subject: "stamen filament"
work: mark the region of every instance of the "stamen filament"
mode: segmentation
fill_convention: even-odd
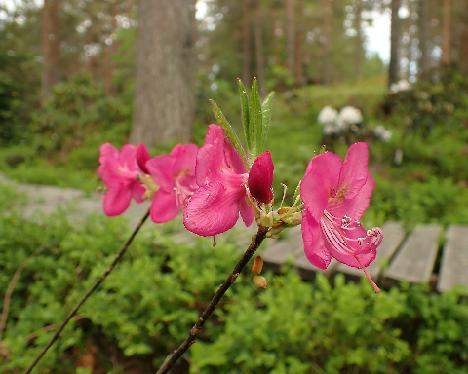
[[[377,294],[381,292],[380,288],[377,285],[371,278],[366,268],[364,268],[362,269],[367,279],[371,285],[375,293]]]
[[[284,188],[283,191],[282,202],[281,200],[280,208],[282,208],[285,200],[288,188],[286,184],[281,183],[281,184],[283,187]]]

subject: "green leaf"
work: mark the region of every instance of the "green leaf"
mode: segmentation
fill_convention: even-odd
[[[238,79],[238,87],[241,104],[241,118],[245,141],[246,141],[247,150],[250,151],[252,147],[252,139],[250,135],[250,127],[249,104],[249,98],[246,87],[240,79]]]
[[[258,89],[257,81],[254,78],[252,85],[250,100],[249,110],[250,116],[250,130],[251,136],[254,140],[253,148],[254,156],[258,155],[260,150],[262,135],[262,111]]]
[[[238,136],[224,115],[219,107],[213,99],[209,99],[212,105],[213,112],[217,123],[224,129],[226,137],[230,140],[231,143],[241,156],[245,164],[246,162],[246,155]]]
[[[271,124],[272,110],[272,99],[274,95],[274,92],[270,92],[267,97],[263,101],[261,106],[262,110],[262,138],[260,146],[260,151],[262,151],[266,148],[266,144],[268,137]]]

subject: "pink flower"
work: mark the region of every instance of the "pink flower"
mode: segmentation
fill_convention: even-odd
[[[300,191],[304,206],[302,218],[302,233],[305,255],[311,263],[321,269],[326,269],[330,263],[332,257],[343,263],[363,270],[376,291],[378,287],[373,283],[365,269],[375,258],[376,250],[383,238],[383,234],[380,228],[364,229],[359,221],[370,204],[371,196],[375,183],[368,169],[368,144],[362,142],[351,145],[343,163],[338,156],[330,152],[318,155],[312,159],[301,182]]]
[[[101,179],[107,188],[103,201],[103,207],[104,213],[108,216],[114,216],[122,214],[129,206],[133,197],[139,203],[143,201],[143,197],[145,189],[138,179],[139,171],[136,158],[136,146],[129,144],[124,145],[120,152],[113,146],[109,142],[101,145],[100,150],[98,174]]]
[[[147,168],[146,167],[146,162],[150,159],[150,155],[145,145],[140,143],[137,147],[136,152],[136,156],[137,164],[140,170],[146,174],[150,174]]]
[[[272,187],[274,167],[270,152],[266,151],[255,159],[249,174],[248,185],[251,196],[259,203],[267,204],[271,203],[273,196]]]
[[[250,226],[254,217],[253,211],[247,201],[246,185],[249,176],[240,156],[225,137],[223,129],[216,125],[210,125],[206,137],[204,146],[199,150],[197,158],[196,175],[197,184],[200,186],[187,201],[183,219],[185,227],[190,231],[200,236],[213,236],[226,231],[233,227],[236,223],[240,214],[246,225]]]
[[[153,180],[159,187],[153,197],[150,209],[150,216],[152,220],[157,223],[161,223],[166,222],[176,217],[179,210],[183,208],[186,200],[193,192],[197,187],[195,175],[195,168],[198,149],[196,145],[192,144],[181,145],[177,144],[169,155],[165,155],[157,156],[145,163],[145,167]],[[142,160],[146,157],[142,154]]]

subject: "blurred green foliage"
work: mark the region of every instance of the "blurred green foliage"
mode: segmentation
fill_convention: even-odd
[[[248,272],[241,276],[223,300],[220,308],[188,355],[191,373],[242,373],[332,373],[349,372],[360,373],[438,372],[464,373],[468,367],[466,326],[468,322],[468,302],[457,290],[437,295],[422,286],[404,286],[374,296],[367,283],[346,283],[340,275],[332,282],[320,275],[314,282],[303,282],[291,268],[280,274],[264,273],[270,284],[267,290],[256,289]],[[58,344],[45,357],[37,371],[43,373],[82,373],[86,362],[108,373],[121,373],[132,368],[141,372],[151,372],[184,336],[214,290],[235,263],[238,253],[233,246],[221,238],[215,248],[205,239],[196,240],[193,245],[177,245],[169,238],[174,226],[148,224],[120,264],[100,289],[80,310],[79,317],[66,328]],[[2,295],[19,264],[25,265],[11,300],[11,307],[3,340],[0,344],[0,371],[7,373],[23,369],[50,337],[57,323],[107,265],[129,233],[129,228],[124,219],[92,217],[81,226],[59,214],[43,220],[26,221],[12,211],[0,216],[0,288]],[[2,212],[15,201],[13,191],[0,184],[0,196],[10,197],[0,201]]]
[[[41,110],[34,113],[32,117],[31,129],[34,134],[34,144],[38,152],[48,157],[53,156],[57,158],[67,157],[70,152],[82,145],[85,141],[89,145],[93,144],[97,145],[106,141],[118,141],[128,136],[132,114],[131,105],[123,105],[118,97],[106,96],[101,86],[97,84],[87,75],[72,76],[69,80],[54,87],[53,94]],[[78,162],[77,167],[94,167],[96,158],[90,158],[97,154],[96,153],[74,159],[85,163]],[[61,154],[66,151],[66,155]]]

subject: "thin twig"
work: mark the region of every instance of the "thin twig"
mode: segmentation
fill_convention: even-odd
[[[7,289],[4,296],[2,313],[0,317],[0,343],[3,338],[3,333],[5,329],[7,320],[8,318],[11,300],[12,295],[15,288],[18,282],[21,272],[25,265],[24,261],[17,269],[14,274],[8,285]]]
[[[26,341],[28,344],[39,336],[40,333],[47,332],[55,330],[58,326],[59,325],[54,323],[45,326],[30,334],[26,339]],[[87,318],[86,316],[78,315],[80,316],[75,316],[73,319],[75,322]]]
[[[177,361],[190,347],[196,340],[202,329],[205,323],[212,315],[218,303],[226,292],[235,281],[244,268],[250,260],[261,243],[265,239],[268,229],[267,227],[259,226],[258,230],[247,250],[236,265],[233,270],[215,292],[211,301],[201,314],[195,324],[191,329],[188,336],[186,338],[171,354],[167,356],[163,364],[159,369],[156,374],[165,374],[172,368]]]
[[[0,317],[0,342],[2,341],[8,318],[11,303],[11,299],[20,277],[21,273],[27,264],[29,260],[43,250],[44,248],[40,247],[31,253],[26,259],[21,262],[10,281],[4,296],[2,313]]]
[[[138,224],[131,235],[124,244],[107,269],[100,275],[92,286],[70,312],[60,325],[51,339],[43,349],[35,358],[31,365],[26,369],[25,374],[29,374],[59,338],[62,331],[68,323],[76,314],[80,308],[97,289],[106,278],[111,274],[115,267],[120,261],[132,243],[140,229],[148,218],[149,214],[149,210],[148,210]]]

